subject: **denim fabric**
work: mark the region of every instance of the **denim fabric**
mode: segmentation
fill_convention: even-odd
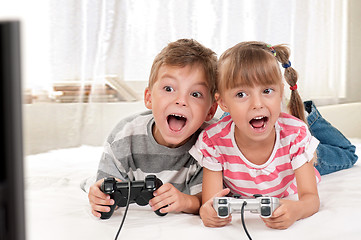
[[[307,118],[308,123],[311,134],[321,142],[317,148],[317,163],[315,166],[321,175],[325,175],[334,172],[352,167],[358,159],[358,157],[355,153],[356,148],[350,142],[339,130],[334,127],[327,121],[323,118],[312,101],[304,102],[305,109],[309,114]],[[230,114],[226,111],[221,117],[222,118]]]
[[[317,148],[317,163],[315,167],[321,175],[327,174],[352,167],[355,163],[359,157],[355,153],[356,148],[350,142],[343,134],[323,118],[312,101],[305,101],[304,104],[306,110],[309,114],[307,118],[308,123],[311,134],[321,142]]]

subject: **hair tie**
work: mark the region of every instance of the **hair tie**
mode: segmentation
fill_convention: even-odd
[[[290,87],[291,92],[292,91],[297,90],[297,84],[295,84],[295,85]]]
[[[290,67],[291,67],[291,63],[289,60],[288,63],[286,63],[282,64],[282,67],[286,69]]]
[[[276,52],[273,46],[271,45],[267,45],[268,49],[269,47],[271,51],[276,58]]]

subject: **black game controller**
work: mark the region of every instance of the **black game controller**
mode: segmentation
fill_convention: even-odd
[[[116,206],[123,207],[127,206],[129,186],[130,186],[130,194],[129,203],[134,202],[141,206],[144,206],[148,204],[150,199],[154,198],[153,192],[159,188],[164,183],[154,175],[147,175],[144,181],[131,181],[129,182],[125,181],[121,182],[117,182],[113,177],[105,178],[101,186],[101,191],[105,193],[110,195],[111,199],[114,199],[115,203],[109,207],[112,209],[108,212],[101,212],[101,219],[109,219],[112,215],[114,211]],[[164,216],[168,213],[161,213],[158,208],[155,213],[160,216]]]

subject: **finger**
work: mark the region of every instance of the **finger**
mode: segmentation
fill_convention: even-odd
[[[272,213],[272,216],[268,219],[273,219],[278,218],[284,215],[285,213],[284,207],[281,205]]]
[[[96,205],[92,205],[92,212],[108,212],[112,209],[108,206]],[[94,216],[94,213],[93,214]]]
[[[163,185],[154,192],[153,195],[156,196],[164,194],[166,192],[170,191],[173,187],[173,185],[169,183],[167,183]]]
[[[227,195],[228,193],[229,195],[230,189],[228,188],[224,188],[226,189],[223,189],[219,192],[217,194],[216,193],[214,197],[223,197]]]
[[[94,216],[100,218],[101,217],[101,213],[95,210],[93,210],[91,211]]]
[[[90,187],[88,195],[89,199],[93,196],[94,196],[101,199],[108,199],[110,198],[108,194],[103,193],[100,188],[101,184],[102,183],[98,181],[98,182],[94,184]]]
[[[166,208],[162,209],[161,213],[165,213],[165,211],[169,212],[173,211],[173,209],[177,207],[176,204],[175,198],[173,196],[169,196],[160,200],[159,198],[157,201],[150,203],[151,206],[153,211],[157,210],[165,206],[167,206]]]
[[[90,204],[95,205],[114,205],[115,203],[114,199],[111,199],[109,195],[108,194],[108,198],[104,199],[103,198],[99,198],[95,196],[90,197],[89,200]]]
[[[166,184],[161,186],[154,195],[156,196],[149,201],[149,205],[154,206],[159,208],[169,204],[171,204],[176,201],[176,195],[179,191],[173,187],[174,186],[170,184]]]
[[[211,217],[205,220],[203,220],[205,226],[210,227],[221,227],[225,226],[231,222],[232,221],[232,217],[230,216],[226,218]]]

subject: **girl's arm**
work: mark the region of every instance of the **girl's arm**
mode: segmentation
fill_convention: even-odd
[[[202,200],[203,204],[200,210],[200,216],[202,219],[204,225],[208,227],[221,227],[227,225],[231,220],[231,216],[227,218],[223,219],[218,217],[216,212],[213,207],[213,197],[221,197],[226,195],[229,193],[229,189],[223,189],[223,176],[222,171],[212,171],[206,168],[203,168],[203,172],[202,195]]]
[[[204,167],[203,170],[202,194],[202,202],[203,204],[215,196],[216,193],[220,192],[223,188],[223,176],[222,171],[212,171]]]
[[[268,219],[263,219],[267,226],[272,228],[281,229],[285,229],[292,225],[295,221],[311,216],[319,210],[320,202],[318,194],[315,172],[313,165],[313,161],[310,161],[299,168],[295,170],[295,175],[297,184],[297,188],[299,200],[298,201],[286,200],[281,200],[281,204],[279,208],[275,210],[272,217]]]

